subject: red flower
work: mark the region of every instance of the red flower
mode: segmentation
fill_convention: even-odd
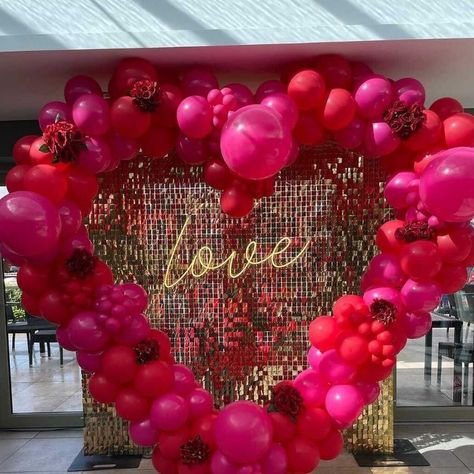
[[[93,273],[98,259],[85,249],[75,249],[72,254],[65,262],[65,266],[68,273],[80,279],[85,279]]]
[[[158,107],[159,103],[158,97],[159,93],[159,89],[156,81],[146,80],[139,80],[134,83],[130,91],[130,96],[134,98],[134,104],[143,110],[147,112],[152,112]]]
[[[425,221],[414,221],[406,224],[402,227],[397,229],[395,233],[396,239],[404,241],[408,243],[414,242],[420,240],[433,240],[436,234],[435,230]]]
[[[180,447],[181,459],[183,463],[188,465],[193,464],[202,464],[206,462],[210,457],[211,451],[208,445],[204,443],[200,436],[196,435]]]
[[[136,357],[136,362],[141,365],[145,364],[152,361],[159,359],[160,349],[159,343],[154,339],[150,338],[142,341],[137,344],[133,347]]]
[[[75,160],[80,152],[85,146],[83,142],[84,137],[78,128],[73,124],[64,121],[60,121],[46,126],[43,132],[43,138],[48,150],[43,151],[49,151],[55,156],[55,161],[64,162],[70,162]]]
[[[425,119],[423,112],[423,108],[417,104],[408,105],[402,101],[396,101],[383,115],[384,121],[389,124],[394,133],[401,139],[404,140],[408,139],[414,132],[420,128]]]
[[[281,383],[272,388],[272,397],[269,408],[269,411],[276,411],[287,415],[295,421],[303,406],[304,401],[300,393],[289,383]]]
[[[384,299],[375,299],[370,306],[370,311],[374,319],[378,320],[387,326],[393,323],[396,319],[398,311],[394,304]]]

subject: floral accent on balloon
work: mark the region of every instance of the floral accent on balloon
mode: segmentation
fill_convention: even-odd
[[[65,266],[68,272],[73,276],[75,276],[80,279],[84,279],[88,277],[93,274],[98,258],[90,253],[88,250],[81,248],[75,248],[72,254],[65,262]]]
[[[187,465],[201,464],[207,461],[210,457],[211,451],[208,445],[201,439],[200,435],[196,435],[180,447],[180,453],[182,462]]]
[[[268,409],[269,412],[276,412],[284,414],[291,418],[294,422],[302,409],[304,402],[303,398],[298,390],[291,385],[292,384],[283,382],[272,388],[272,395]]]
[[[406,223],[403,227],[398,228],[395,232],[395,237],[399,240],[409,243],[414,242],[420,240],[426,240],[431,241],[435,239],[436,234],[436,230],[432,227],[431,227],[427,221],[420,221],[416,220],[411,222]]]
[[[79,154],[85,147],[84,141],[84,137],[82,133],[75,124],[63,121],[59,121],[46,126],[43,132],[44,148],[39,150],[52,153],[54,158],[52,163],[61,162],[68,163],[76,160]]]
[[[137,363],[142,365],[155,360],[159,360],[160,356],[160,349],[158,341],[154,339],[148,339],[141,341],[133,347],[136,357]]]
[[[400,100],[395,102],[394,102],[388,110],[384,112],[383,117],[384,121],[389,124],[394,133],[401,139],[404,140],[408,139],[411,135],[419,129],[425,120],[422,107],[416,103],[409,105]]]
[[[370,306],[370,311],[374,319],[381,322],[387,326],[391,324],[396,320],[398,311],[394,304],[389,301],[382,299],[375,299]]]
[[[154,112],[159,105],[159,99],[160,91],[157,82],[145,79],[134,82],[132,87],[130,91],[130,95],[133,99],[134,104],[142,110],[146,112]]]

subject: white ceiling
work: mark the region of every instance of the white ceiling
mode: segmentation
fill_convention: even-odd
[[[425,85],[429,102],[439,97],[449,95],[456,97],[467,107],[474,107],[474,39],[446,39],[442,40],[408,40],[305,44],[243,46],[221,46],[143,49],[130,49],[16,52],[0,52],[0,120],[34,119],[43,103],[52,100],[62,100],[62,89],[67,79],[73,75],[82,73],[94,76],[105,86],[114,66],[122,57],[139,56],[149,59],[159,67],[183,69],[192,65],[208,66],[219,74],[223,85],[230,81],[240,80],[254,86],[258,81],[277,76],[277,72],[289,63],[303,59],[310,59],[318,54],[332,52],[343,54],[350,59],[365,61],[375,70],[395,79],[406,76],[416,77]]]

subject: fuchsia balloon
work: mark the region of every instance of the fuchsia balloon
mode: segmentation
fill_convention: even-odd
[[[79,96],[86,94],[93,94],[102,97],[102,91],[101,87],[96,80],[91,77],[84,75],[77,75],[69,79],[66,84],[64,90],[64,94],[67,104],[73,104]]]
[[[187,398],[188,403],[190,408],[190,414],[192,418],[198,418],[212,412],[213,408],[213,400],[212,396],[208,391],[201,388],[196,388],[190,392]]]
[[[281,81],[277,80],[268,80],[259,85],[256,91],[255,96],[256,102],[259,103],[266,97],[273,94],[280,93],[286,93],[286,86]]]
[[[72,118],[71,109],[69,105],[63,102],[59,101],[54,101],[46,104],[41,108],[39,113],[38,120],[41,130],[45,129],[47,125],[50,125],[59,121],[72,122]]]
[[[417,313],[407,313],[403,321],[404,327],[408,338],[413,339],[419,338],[424,336],[431,330],[432,324],[432,320],[431,316],[429,312],[419,312]]]
[[[238,466],[231,462],[223,453],[219,451],[215,451],[212,457],[211,462],[211,472],[214,474],[238,474]]]
[[[325,379],[332,384],[343,384],[350,383],[354,378],[357,371],[356,367],[351,365],[344,361],[336,350],[332,349],[324,353],[319,364],[319,374]]]
[[[248,87],[243,84],[237,83],[232,83],[224,87],[229,88],[237,101],[238,107],[239,108],[256,103],[255,102],[255,98],[252,92]]]
[[[366,273],[364,277],[366,288],[367,289],[371,287],[392,287],[397,288],[401,286],[406,279],[406,277],[401,269],[399,257],[388,253],[383,253],[374,257],[370,262]]]
[[[77,348],[72,342],[69,335],[68,326],[64,325],[57,327],[56,333],[56,337],[59,344],[65,349],[71,351],[75,351],[78,349]]]
[[[63,201],[59,206],[58,210],[61,221],[61,238],[70,237],[76,234],[81,226],[82,222],[82,215],[80,210],[77,205],[70,201]]]
[[[353,385],[334,385],[329,390],[326,397],[325,407],[328,413],[333,419],[337,427],[343,429],[347,428],[353,424],[360,415],[364,406],[364,399],[360,391]]]
[[[313,370],[316,372],[320,371],[319,370],[319,364],[321,360],[323,353],[313,346],[312,345],[308,352],[307,358],[308,362]]]
[[[178,157],[185,163],[189,165],[201,165],[209,158],[209,149],[208,142],[204,139],[192,139],[181,133],[178,137],[176,144],[176,152]]]
[[[303,371],[295,378],[293,385],[300,393],[307,405],[318,407],[323,405],[328,389],[328,383],[320,376],[319,371],[317,372],[311,368]]]
[[[363,144],[365,153],[370,157],[376,157],[388,155],[396,150],[400,143],[400,139],[394,134],[390,126],[384,121],[369,123],[365,127]]]
[[[254,463],[262,459],[268,452],[271,447],[273,430],[271,421],[264,409],[252,402],[246,401],[238,401],[230,404],[223,408],[219,413],[215,423],[214,431],[218,448],[230,461],[240,464],[247,464]]]
[[[158,432],[152,425],[149,419],[144,420],[135,422],[131,422],[129,426],[129,433],[132,440],[137,445],[146,447],[153,446],[157,443],[158,439]]]
[[[128,326],[123,328],[119,334],[115,335],[115,341],[121,344],[130,345],[134,345],[145,339],[149,334],[150,329],[150,325],[148,319],[142,314],[132,316],[130,324]]]
[[[118,132],[114,131],[108,135],[108,141],[111,148],[111,153],[115,156],[120,160],[127,161],[135,158],[139,150],[138,142],[134,139],[123,137]]]
[[[390,205],[396,209],[403,209],[408,207],[407,198],[409,193],[413,188],[410,186],[414,183],[418,183],[418,175],[413,172],[404,171],[396,174],[386,183],[384,191],[385,197]]]
[[[460,147],[441,152],[428,164],[421,176],[419,189],[421,201],[426,208],[439,219],[448,222],[459,222],[470,221],[474,216],[474,148]]]
[[[187,396],[196,386],[196,382],[193,373],[187,366],[180,364],[174,364],[172,368],[174,380],[173,391],[183,396]]]
[[[363,297],[364,303],[369,307],[375,302],[379,300],[383,300],[387,301],[395,306],[400,314],[402,310],[402,302],[399,291],[393,288],[389,287],[376,287],[364,292]]]
[[[394,82],[393,87],[396,97],[400,100],[404,102],[408,105],[419,104],[417,105],[423,106],[425,99],[425,90],[423,85],[417,80],[413,78],[407,77],[398,80]]]
[[[106,348],[109,341],[109,336],[100,326],[97,322],[96,313],[89,311],[83,311],[75,315],[68,324],[68,332],[71,343],[79,350],[87,352],[99,352]]]
[[[428,312],[434,310],[438,305],[441,298],[441,291],[438,285],[435,281],[416,281],[408,279],[401,289],[400,293],[403,304],[409,312],[422,312],[420,311]]]
[[[368,405],[374,402],[379,396],[381,391],[379,383],[361,382],[356,382],[356,386],[360,392],[364,400],[364,403]]]
[[[107,101],[98,95],[90,94],[85,94],[78,97],[72,106],[72,113],[73,119],[78,128],[85,134],[94,136],[105,134],[111,127],[110,113]]]
[[[362,119],[356,116],[345,128],[338,130],[334,131],[333,134],[335,139],[339,144],[348,149],[354,149],[360,146],[364,140],[367,123]]]
[[[101,366],[101,361],[102,353],[94,353],[83,351],[79,351],[76,353],[77,361],[82,370],[88,373],[93,373],[99,371]]]
[[[61,220],[57,208],[46,198],[36,193],[25,191],[18,191],[9,194],[0,199],[0,242],[4,245],[6,250],[23,257],[41,256],[54,250],[57,244],[61,229]]]
[[[133,314],[138,314],[144,312],[148,305],[148,295],[143,287],[135,283],[124,283],[119,286],[123,292],[123,294],[125,299],[124,304],[129,312]]]
[[[368,119],[380,119],[382,115],[389,107],[393,101],[393,89],[390,81],[384,78],[376,77],[372,77],[361,83],[355,90],[354,97],[358,107],[359,114]]]
[[[271,108],[279,114],[282,121],[285,124],[291,129],[293,129],[297,123],[299,114],[298,109],[294,101],[290,99],[288,95],[284,93],[275,93],[266,96],[261,102],[261,104]]]
[[[270,108],[262,105],[249,105],[238,110],[230,116],[222,132],[221,139],[221,150],[225,161],[231,170],[245,179],[256,180],[264,179],[274,175],[284,167],[290,153],[292,145],[292,139],[290,131],[283,123],[279,114]]]
[[[182,85],[185,96],[194,96],[194,95],[206,97],[209,91],[213,89],[218,89],[219,87],[217,79],[214,74],[204,69],[192,69],[185,73],[182,79]]]
[[[177,119],[179,127],[184,134],[190,138],[196,139],[200,139],[210,134],[212,130],[212,122],[213,116],[211,108],[209,104],[205,98],[198,95],[194,95],[184,99],[179,105],[177,111]]]
[[[182,397],[174,393],[170,392],[161,396],[155,400],[152,404],[150,412],[150,418],[151,424],[155,429],[167,431],[174,431],[184,426],[188,419],[189,415],[189,406],[186,400]]]
[[[84,141],[86,149],[82,150],[78,155],[77,162],[81,167],[90,172],[96,174],[105,171],[110,165],[112,159],[110,147],[107,141],[102,137],[87,137]]]
[[[271,447],[266,457],[261,463],[261,470],[262,474],[286,474],[287,472],[288,461],[285,449],[279,444],[274,443]]]

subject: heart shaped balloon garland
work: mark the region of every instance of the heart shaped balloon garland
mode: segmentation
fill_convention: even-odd
[[[76,351],[79,365],[92,375],[88,388],[96,401],[114,404],[118,414],[130,422],[130,436],[137,445],[154,447],[153,464],[161,474],[263,474],[310,473],[321,459],[333,459],[343,450],[342,430],[352,425],[364,408],[379,396],[379,383],[389,376],[407,339],[424,336],[431,327],[430,311],[437,307],[441,294],[459,291],[466,282],[466,267],[474,265],[473,232],[469,224],[474,214],[474,117],[464,113],[461,104],[452,98],[441,98],[426,109],[424,87],[412,77],[393,81],[372,72],[367,66],[333,55],[317,57],[311,66],[289,72],[282,81],[270,80],[260,86],[255,95],[243,84],[232,84],[220,89],[216,77],[206,70],[191,70],[178,80],[159,76],[153,64],[135,57],[121,61],[109,83],[109,99],[104,99],[100,85],[88,76],[74,76],[65,86],[65,102],[50,102],[42,108],[38,117],[43,136],[27,136],[16,142],[13,153],[16,164],[5,181],[10,194],[0,200],[0,251],[5,258],[20,267],[17,277],[25,309],[58,325],[57,338],[65,349]],[[242,217],[252,210],[255,200],[272,194],[274,176],[297,159],[299,145],[316,145],[330,139],[369,157],[378,157],[391,176],[384,191],[398,218],[382,224],[375,238],[381,253],[372,259],[362,280],[362,296],[346,295],[335,302],[332,316],[320,316],[310,324],[309,368],[292,380],[276,385],[266,407],[242,400],[215,411],[211,394],[198,386],[191,369],[175,362],[167,334],[151,328],[145,314],[148,294],[135,283],[115,284],[109,266],[93,255],[93,246],[82,223],[98,190],[96,174],[113,170],[139,153],[158,159],[176,147],[177,156],[188,165],[203,165],[203,180],[221,192],[221,209],[232,217]]]

